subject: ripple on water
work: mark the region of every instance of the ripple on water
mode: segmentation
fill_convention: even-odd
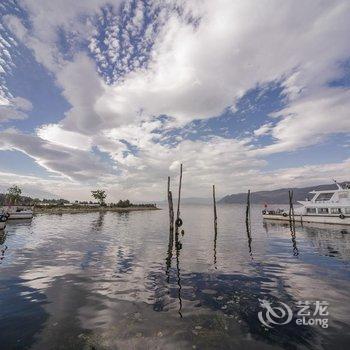
[[[234,205],[218,205],[218,230],[216,240],[212,220],[212,208],[208,206],[182,206],[185,235],[169,235],[167,210],[131,213],[97,213],[66,215],[38,215],[30,222],[21,222],[8,225],[6,235],[0,236],[0,319],[0,342],[5,348],[26,347],[41,349],[53,348],[58,344],[64,348],[129,349],[159,348],[163,349],[188,348],[233,348],[237,346],[260,349],[305,347],[312,348],[343,345],[349,340],[349,335],[350,236],[341,229],[318,227],[298,227],[292,235],[288,225],[262,224],[259,207],[253,207],[251,232],[247,235],[243,214],[245,207]],[[299,300],[327,300],[330,304],[330,328],[326,330],[319,327],[299,326],[292,322],[282,327],[267,329],[258,321],[259,298],[277,302],[282,301],[291,306]]]

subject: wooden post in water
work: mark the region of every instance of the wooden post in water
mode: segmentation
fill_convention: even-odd
[[[217,213],[216,204],[215,189],[215,185],[213,185],[213,200],[214,216],[214,227],[217,227]]]
[[[180,176],[179,183],[178,198],[177,209],[177,213],[176,222],[179,223],[180,215],[180,208],[181,194],[182,180],[182,176],[183,166],[181,163],[180,168]],[[176,227],[180,227],[181,225],[176,224]]]
[[[216,265],[217,259],[216,253],[217,237],[218,230],[217,229],[217,216],[216,201],[215,190],[215,186],[214,184],[212,188],[213,190],[213,200],[214,218],[214,251],[213,249],[214,255],[214,265],[215,269],[217,269]]]
[[[169,210],[169,214],[170,230],[173,231],[174,227],[174,215],[173,204],[172,193],[170,189],[170,177],[168,177],[168,188],[167,192],[168,200]]]
[[[295,222],[294,214],[293,197],[293,191],[291,190],[290,189],[288,193],[289,195],[289,218],[290,222],[296,223]]]
[[[249,253],[252,259],[253,259],[252,251],[252,247],[251,228],[251,214],[250,216],[251,193],[249,189],[247,195],[246,215],[246,227],[248,243]]]
[[[247,197],[246,215],[246,221],[247,225],[251,226],[250,225],[250,194],[251,196],[250,190],[248,190]]]
[[[293,195],[293,190],[289,190],[288,195],[289,193],[289,216],[290,228],[293,246],[293,254],[294,256],[298,256],[299,254],[296,242],[295,220],[294,214]],[[302,215],[301,217],[301,225],[302,223]]]

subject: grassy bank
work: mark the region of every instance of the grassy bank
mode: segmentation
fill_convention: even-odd
[[[34,214],[62,214],[66,213],[69,214],[78,213],[101,212],[125,212],[138,211],[155,210],[159,210],[159,208],[152,206],[141,206],[123,207],[125,208],[119,207],[77,207],[79,206],[69,207],[56,206],[54,207],[47,207],[41,206],[43,207],[34,207]]]

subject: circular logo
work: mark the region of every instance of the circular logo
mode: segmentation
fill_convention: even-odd
[[[258,312],[258,317],[261,323],[267,327],[272,328],[273,325],[283,325],[288,324],[292,320],[293,314],[291,308],[283,302],[279,302],[280,306],[272,306],[268,300],[263,300],[259,299],[260,305],[264,310]]]

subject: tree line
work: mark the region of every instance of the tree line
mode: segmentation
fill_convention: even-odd
[[[0,205],[39,205],[41,204],[57,206],[62,206],[71,202],[64,199],[46,199],[32,198],[28,196],[22,196],[22,190],[19,186],[15,185],[8,188],[6,194],[0,194]],[[97,203],[90,201],[76,201],[71,205],[81,205],[98,204],[101,206],[107,206],[106,201],[107,195],[106,190],[99,189],[91,191],[91,195],[97,202]],[[134,204],[128,199],[124,200],[120,200],[116,203],[110,203],[109,206],[112,207],[117,207],[124,208],[136,206],[141,207],[155,207],[156,205],[152,203],[140,204]]]

